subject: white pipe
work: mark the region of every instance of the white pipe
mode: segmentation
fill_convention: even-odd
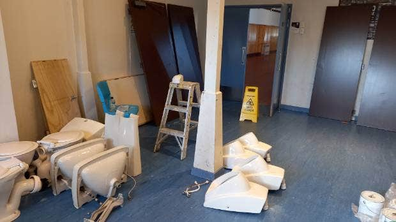
[[[18,210],[20,203],[22,195],[27,192],[32,193],[38,192],[41,188],[41,182],[39,177],[35,176],[34,175],[31,179],[23,180],[15,184],[10,196],[10,198],[7,206],[8,210],[12,212],[13,211]]]
[[[41,162],[41,163],[37,169],[37,174],[40,178],[49,180],[50,182],[50,175],[51,163],[48,157],[45,161]]]

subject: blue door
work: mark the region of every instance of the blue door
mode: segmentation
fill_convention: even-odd
[[[242,101],[244,92],[246,59],[247,53],[247,42],[249,19],[249,8],[233,7],[225,7],[224,18],[223,45],[221,75],[221,90],[223,94],[223,98],[226,100]]]

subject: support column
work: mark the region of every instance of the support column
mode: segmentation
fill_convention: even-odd
[[[223,144],[222,115],[222,94],[220,91],[220,81],[222,54],[223,29],[224,7],[225,0],[208,0],[207,9],[207,22],[206,45],[205,70],[205,86],[201,98],[201,103],[195,152],[194,167],[192,170],[193,175],[208,179],[214,179],[216,173],[220,171],[223,167],[223,152],[222,148]]]
[[[77,70],[79,93],[80,91],[83,113],[86,118],[94,120],[98,120],[98,118],[95,100],[93,84],[92,75],[88,67],[88,58],[86,38],[85,20],[84,13],[84,7],[83,0],[72,0],[74,29],[77,57]]]

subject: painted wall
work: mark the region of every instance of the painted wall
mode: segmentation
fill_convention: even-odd
[[[120,77],[128,75],[136,75],[144,73],[140,65],[140,58],[134,33],[131,30],[131,19],[128,10],[128,0],[116,0],[112,1],[104,0],[84,0],[86,25],[87,43],[89,62],[89,66],[95,86],[98,81]],[[204,64],[206,23],[206,0],[157,0],[157,2],[193,7],[194,11],[201,59],[202,64]],[[95,92],[99,119],[103,121],[104,114],[99,100]]]
[[[280,18],[280,13],[264,9],[251,9],[250,12],[249,19],[249,23],[251,24],[255,24],[273,26],[279,26]]]
[[[324,21],[326,9],[327,6],[337,6],[340,0],[253,0],[226,0],[226,5],[249,5],[272,4],[277,4],[286,3],[293,4],[292,21],[300,22],[304,22],[305,26],[304,34],[296,33],[292,31],[290,33],[287,59],[282,100],[282,104],[306,108],[309,108],[314,81],[316,67]]]
[[[10,75],[8,61],[6,45],[4,36],[2,18],[0,11],[0,105],[1,109],[0,114],[0,143],[14,141],[18,140],[18,133],[17,124],[14,106],[12,90],[11,85]]]
[[[46,130],[42,108],[37,89],[33,89],[31,82],[33,76],[30,64],[31,61],[38,60],[65,58],[69,59],[73,75],[73,79],[77,89],[75,49],[71,5],[71,0],[37,0],[33,1],[29,0],[0,0],[0,9],[2,10],[5,38],[7,44],[7,48],[11,81],[19,135],[20,140],[33,140],[41,139],[45,134]]]

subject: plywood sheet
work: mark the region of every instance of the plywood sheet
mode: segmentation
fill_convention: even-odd
[[[381,10],[381,12],[377,28],[376,36],[373,47],[366,80],[359,117],[358,118],[358,125],[372,127],[392,131],[396,131],[396,89],[395,85],[396,81],[396,58],[395,54],[396,48],[396,31],[395,27],[396,21],[396,6],[384,6]]]
[[[356,6],[338,7],[328,7],[326,14],[323,32],[314,85],[310,109],[310,115],[344,121],[350,121],[352,116],[356,99],[359,79],[366,44],[371,12],[371,6],[361,5]]]
[[[139,125],[144,124],[152,120],[152,116],[150,103],[145,75],[140,75],[132,76],[128,76],[107,80],[107,82],[109,87],[112,95],[116,101],[117,105],[122,104],[131,104],[139,106]]]
[[[35,61],[31,62],[34,75],[37,82],[41,100],[45,115],[49,131],[52,133],[59,132],[61,128],[74,118],[81,116],[78,101],[77,91],[73,83],[71,74],[67,59],[61,59],[59,60],[53,60]]]
[[[201,89],[203,86],[203,82],[201,65],[195,24],[193,8],[168,4],[168,10],[170,25],[172,33],[173,41],[176,57],[178,69],[179,73],[183,74],[186,81],[200,82]]]
[[[135,6],[133,0],[129,0],[129,9],[132,19],[133,30],[136,33],[136,37],[144,71],[146,76],[150,102],[154,120],[157,125],[160,124],[169,86],[169,83],[174,75],[178,74],[173,46],[172,43],[170,28],[165,4],[153,2],[145,2],[145,6]],[[172,112],[169,116],[169,119],[173,119],[179,116]]]

